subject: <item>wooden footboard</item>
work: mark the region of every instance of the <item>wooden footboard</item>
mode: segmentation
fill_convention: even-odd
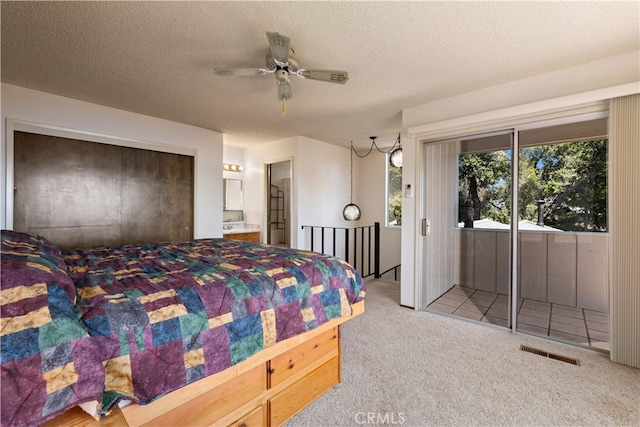
[[[99,422],[94,420],[80,408],[76,408],[49,422],[44,426],[154,426],[165,425],[198,426],[277,426],[283,423],[340,381],[340,324],[364,312],[364,301],[353,305],[353,316],[335,319],[314,330],[278,343],[244,361],[217,374],[197,381],[147,405],[132,404],[116,410]]]

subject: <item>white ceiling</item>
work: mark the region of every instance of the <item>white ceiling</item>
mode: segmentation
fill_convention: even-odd
[[[282,2],[209,1],[187,2],[2,2],[1,75],[3,82],[223,132],[226,144],[244,146],[300,135],[340,145],[369,145],[369,136],[377,134],[380,145],[392,144],[401,128],[401,109],[487,87],[640,49],[640,3],[619,1],[447,2],[425,1],[410,2],[312,1]],[[263,68],[268,47],[265,31],[274,31],[290,37],[301,68],[348,70],[350,80],[344,85],[292,78],[293,98],[287,103],[287,116],[281,117],[274,76],[224,77],[213,75],[213,67]]]

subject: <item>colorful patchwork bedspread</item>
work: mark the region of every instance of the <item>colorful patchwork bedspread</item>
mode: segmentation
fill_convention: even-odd
[[[96,399],[101,402],[101,413],[107,413],[122,397],[144,404],[199,379],[223,370],[278,342],[316,328],[333,318],[351,315],[351,305],[364,297],[365,285],[358,273],[349,265],[337,258],[310,252],[226,239],[201,239],[183,242],[68,251],[64,259],[77,296],[69,289],[69,283],[47,285],[47,295],[39,305],[51,305],[59,287],[65,290],[65,311],[49,309],[53,323],[61,317],[73,326],[68,337],[55,339],[53,344],[66,348],[62,371],[72,371],[69,364],[75,367],[72,381],[66,387],[78,395],[55,407],[65,409],[87,400]],[[16,302],[5,303],[4,260],[12,255],[8,249],[5,257],[5,241],[3,233],[2,420],[5,425],[5,396],[13,392],[25,396],[20,384],[5,384],[5,355],[7,359],[7,378],[15,378],[17,371],[11,371],[19,363],[41,367],[32,383],[38,383],[39,409],[44,420],[54,390],[47,381],[48,365],[24,359],[34,357],[44,360],[47,353],[48,339],[39,338],[40,345],[29,350],[36,355],[24,355],[17,342],[20,326],[5,328],[5,320],[13,324],[23,311],[32,310],[12,297]],[[33,410],[29,394],[24,402],[7,402],[21,409],[12,411],[13,415]],[[24,321],[21,327],[43,337],[41,322],[30,324]],[[91,379],[94,388],[84,390],[85,376],[93,370],[97,371]],[[7,290],[15,294],[17,289],[8,285]],[[6,424],[22,424],[8,418]]]
[[[83,325],[79,322],[74,309],[76,294],[73,284],[66,272],[66,267],[59,249],[39,236],[2,230],[0,278],[1,284],[0,326],[1,390],[1,426],[26,426],[39,424],[81,403],[101,398],[103,391],[104,371],[92,341]]]

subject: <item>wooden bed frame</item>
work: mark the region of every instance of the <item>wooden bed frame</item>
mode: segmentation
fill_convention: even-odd
[[[43,425],[50,426],[165,426],[248,425],[265,426],[280,425],[340,381],[340,324],[364,312],[364,302],[353,305],[353,316],[334,319],[316,329],[273,345],[244,361],[212,376],[204,378],[175,391],[147,405],[132,404],[116,410],[98,422],[78,406]],[[64,176],[65,182],[74,185],[81,181],[73,173],[69,174],[67,152],[71,149],[83,153],[76,161],[85,168],[108,157],[119,177],[131,175],[136,181],[142,171],[153,177],[157,169],[163,167],[186,171],[178,183],[189,182],[190,191],[177,191],[192,198],[193,180],[193,161],[180,154],[154,152],[150,158],[146,150],[109,144],[96,144],[91,141],[81,141],[86,135],[79,132],[77,140],[15,131],[19,140],[14,149],[30,153],[45,150],[50,155],[40,156],[37,164],[31,155],[15,167],[22,172],[15,180],[16,185],[23,185],[50,174],[47,170],[54,170],[57,176]],[[69,216],[68,201],[64,202],[64,210],[59,210],[59,198],[50,193],[53,208],[42,201],[37,192],[20,192],[30,204],[29,216],[37,211],[45,219],[56,212],[65,229],[57,227],[55,236],[51,236],[51,230],[32,229],[25,224],[21,227],[18,220],[25,216],[24,212],[14,212],[14,224],[19,229],[50,237],[61,249],[122,244],[119,239],[123,236],[107,234],[121,243],[104,242],[104,227],[100,226],[96,229],[89,227],[95,217],[91,212],[107,212],[100,204],[105,198],[92,195],[93,209],[86,218],[86,197],[75,202],[84,204],[74,211],[79,217]],[[157,225],[168,216],[162,205],[159,210],[147,199],[149,208],[143,217],[137,208],[135,218],[121,218],[117,230],[133,241],[158,241],[185,240],[193,237],[172,234],[193,230],[192,211],[185,211],[184,206],[194,206],[191,198],[173,205],[181,207],[169,222],[184,225],[174,227]],[[122,166],[122,159],[137,158],[141,157],[134,168]],[[140,223],[150,224],[151,235],[140,236]],[[183,184],[172,185],[166,191],[172,194]],[[159,190],[154,187],[140,194],[154,194]],[[145,165],[145,170],[140,170],[139,165]],[[118,199],[106,197],[110,201]]]
[[[48,422],[44,426],[170,426],[274,426],[281,425],[341,380],[340,324],[364,312],[364,300],[353,306],[353,316],[333,319],[322,326],[306,333],[275,344],[244,361],[212,376],[204,378],[171,393],[147,405],[132,404],[115,410],[108,416],[98,422],[80,408],[75,408]]]

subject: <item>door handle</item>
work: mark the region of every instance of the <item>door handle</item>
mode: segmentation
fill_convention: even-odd
[[[422,236],[426,236],[430,234],[430,220],[425,218],[422,219],[422,223],[421,232]]]

